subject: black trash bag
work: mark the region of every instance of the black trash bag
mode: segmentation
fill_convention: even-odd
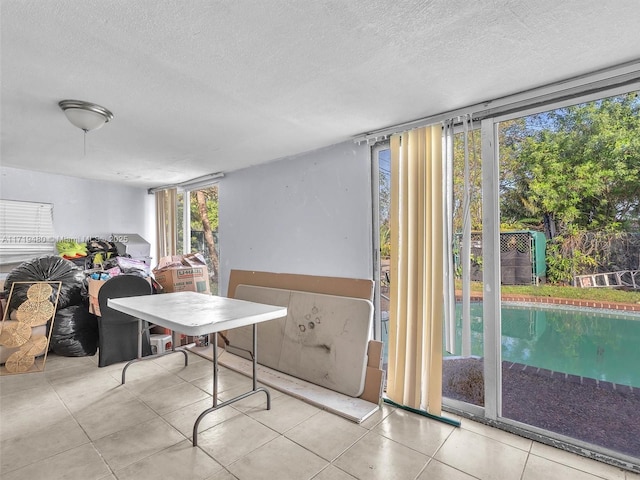
[[[14,268],[7,276],[5,283],[5,290],[8,296],[14,282],[51,281],[58,281],[62,282],[57,308],[63,309],[72,305],[79,305],[83,302],[82,289],[85,275],[82,269],[70,261],[58,256],[42,256],[23,263]],[[27,300],[27,291],[30,286],[29,284],[16,284],[11,299],[11,309],[16,309]],[[53,283],[53,293],[50,300],[55,303],[58,287]]]
[[[49,348],[56,354],[69,357],[91,356],[96,354],[98,346],[98,324],[96,316],[90,313],[84,305],[75,305],[57,311],[54,318],[53,329],[51,333]]]

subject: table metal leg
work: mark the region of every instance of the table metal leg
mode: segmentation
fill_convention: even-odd
[[[141,361],[150,360],[178,352],[183,353],[185,357],[185,367],[188,366],[188,354],[186,350],[182,349],[177,350],[176,347],[178,335],[175,331],[172,331],[172,347],[170,351],[163,352],[158,354],[150,355],[143,357],[142,354],[142,337],[144,334],[144,324],[142,320],[138,318],[138,355],[136,359],[131,360],[125,364],[122,373],[121,383],[125,384],[126,371],[131,364]]]
[[[193,447],[197,446],[197,441],[198,427],[202,419],[210,413],[218,409],[243,399],[258,392],[265,392],[267,399],[267,410],[271,410],[271,399],[269,390],[263,387],[257,387],[257,324],[253,324],[253,361],[252,390],[242,394],[219,404],[217,398],[218,388],[217,384],[218,378],[217,338],[217,333],[214,333],[213,342],[213,406],[200,414],[194,423],[193,432]]]
[[[213,385],[212,406],[216,408],[218,401],[218,375],[219,371],[218,360],[218,355],[217,351],[218,347],[218,335],[216,331],[213,335],[213,342],[212,346],[213,358]]]

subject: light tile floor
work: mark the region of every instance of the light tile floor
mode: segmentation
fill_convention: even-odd
[[[640,480],[639,475],[575,455],[464,419],[458,428],[385,405],[379,412],[359,425],[271,389],[272,410],[265,410],[265,394],[256,394],[207,416],[200,425],[199,444],[195,449],[190,442],[195,418],[212,403],[212,363],[191,353],[189,366],[184,368],[182,355],[173,355],[133,365],[128,369],[126,385],[119,384],[123,364],[97,368],[97,357],[48,357],[45,372],[0,377],[0,477],[4,480],[22,479],[135,480],[187,479],[202,480],[258,479],[373,480],[379,479],[456,480],[486,479],[507,480],[565,479],[588,480]],[[250,388],[249,378],[223,368],[220,373],[220,399],[227,399]]]

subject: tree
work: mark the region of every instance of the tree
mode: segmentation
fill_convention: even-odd
[[[390,149],[385,149],[380,151],[379,156],[379,190],[378,194],[379,202],[379,217],[380,229],[379,233],[380,239],[380,253],[381,257],[386,257],[390,256],[390,220],[391,184]]]
[[[522,228],[528,226],[538,230],[542,224],[542,218],[533,213],[534,209],[528,197],[528,185],[526,180],[531,176],[526,164],[520,160],[523,142],[532,134],[531,119],[522,117],[500,123],[499,136],[500,182],[500,190],[501,206],[500,211],[502,224]]]
[[[204,231],[204,238],[207,251],[207,257],[210,263],[213,275],[216,279],[219,271],[219,260],[214,240],[213,232],[218,230],[218,188],[215,186],[204,189],[201,189],[191,193],[191,231]]]
[[[191,249],[193,253],[202,249],[202,242],[204,239],[204,254],[213,277],[217,278],[219,270],[219,259],[215,242],[215,235],[218,230],[218,189],[216,185],[196,191],[189,192],[190,216],[189,234],[191,235]],[[183,232],[185,197],[186,192],[178,192],[176,213],[177,227],[177,253],[184,253],[184,243]],[[202,232],[203,238],[194,233]]]
[[[481,149],[480,132],[476,130],[470,130],[467,139],[469,155],[469,208],[471,220],[471,229],[477,231],[482,231],[482,181],[481,158]],[[454,137],[453,152],[453,195],[454,199],[453,212],[453,232],[462,232],[463,227],[464,201],[464,160],[465,154],[464,133],[456,133]]]
[[[196,201],[198,209],[198,216],[204,232],[204,239],[207,246],[208,257],[211,261],[211,266],[213,270],[213,275],[218,278],[219,265],[218,254],[213,238],[213,227],[218,230],[218,189],[214,187],[203,190],[196,191]],[[207,201],[207,197],[214,197],[214,201]],[[192,218],[192,226],[193,224],[193,215]]]
[[[570,283],[577,274],[598,271],[609,271],[620,233],[636,231],[640,225],[640,104],[637,92],[563,108],[506,122],[500,125],[501,209],[502,216],[514,221],[533,217],[544,226],[549,242],[547,248],[547,277],[553,282]]]
[[[564,108],[528,117],[504,126],[501,130],[502,143],[500,160],[505,172],[502,179],[503,199],[503,212],[511,216],[538,217],[548,225],[548,236],[553,237],[556,232],[564,232],[570,226],[581,229],[601,229],[619,231],[638,225],[640,217],[640,127],[640,103],[637,92]]]

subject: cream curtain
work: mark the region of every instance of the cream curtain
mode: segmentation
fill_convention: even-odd
[[[155,193],[156,211],[156,227],[157,253],[158,259],[164,256],[177,254],[177,227],[176,223],[177,189],[173,188],[159,191]]]
[[[441,416],[442,384],[442,352],[444,241],[442,127],[438,125],[414,130],[391,137],[391,244],[392,252],[390,269],[391,279],[389,337],[389,354],[387,395],[391,401],[411,408],[423,410],[432,415]]]

